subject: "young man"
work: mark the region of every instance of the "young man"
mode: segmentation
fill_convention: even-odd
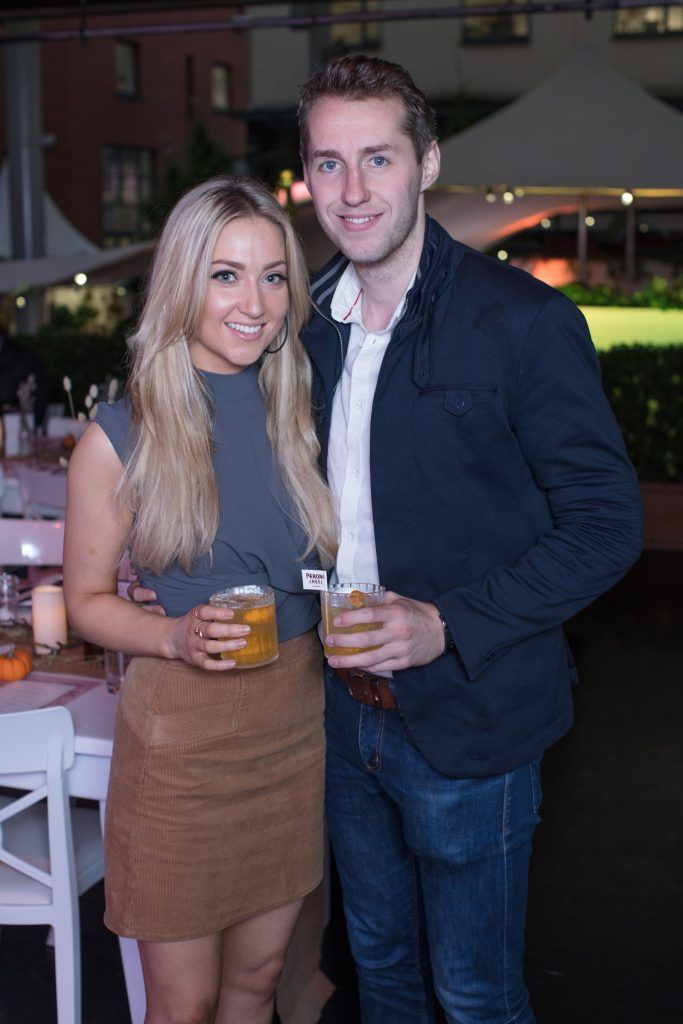
[[[357,964],[364,1024],[431,1024],[434,990],[451,1024],[530,1024],[534,1019],[521,973],[529,854],[540,801],[539,758],[571,725],[574,669],[561,624],[617,581],[641,552],[641,514],[637,483],[600,384],[597,360],[584,320],[571,302],[540,282],[455,242],[425,214],[423,192],[438,179],[439,157],[432,110],[405,70],[380,60],[355,55],[334,61],[304,85],[299,109],[304,173],[321,226],[341,250],[312,282],[316,311],[304,338],[314,366],[314,394],[325,468],[341,518],[337,575],[342,581],[381,582],[389,590],[384,607],[343,613],[335,625],[379,620],[379,631],[334,639],[335,645],[380,645],[362,654],[331,657],[327,674],[328,821],[342,884],[351,947]]]

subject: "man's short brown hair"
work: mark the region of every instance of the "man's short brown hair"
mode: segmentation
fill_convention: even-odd
[[[306,161],[309,142],[309,119],[312,108],[319,99],[326,97],[336,97],[354,100],[398,98],[403,102],[404,116],[401,127],[404,133],[412,139],[417,159],[420,163],[430,143],[436,138],[435,114],[425,95],[415,84],[410,74],[400,65],[377,58],[356,54],[334,59],[323,70],[312,75],[302,87],[298,111],[302,160]]]

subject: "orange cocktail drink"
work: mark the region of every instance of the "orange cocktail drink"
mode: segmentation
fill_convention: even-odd
[[[382,622],[364,622],[349,626],[333,626],[333,619],[344,611],[349,611],[364,607],[374,607],[384,603],[385,588],[377,584],[359,583],[331,584],[321,595],[323,635],[359,633],[381,629]],[[357,654],[376,649],[378,645],[367,647],[343,646],[332,646],[324,643],[324,656]]]
[[[231,623],[250,626],[250,631],[246,636],[246,646],[235,650],[223,652],[218,656],[224,660],[234,660],[238,668],[260,667],[276,660],[279,655],[274,594],[272,587],[256,585],[244,585],[226,589],[211,596],[209,602],[212,606],[232,609],[234,613]]]

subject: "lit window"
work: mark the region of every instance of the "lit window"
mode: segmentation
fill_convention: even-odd
[[[116,83],[116,91],[119,96],[130,97],[136,97],[140,95],[139,82],[139,49],[136,44],[122,41],[116,41],[114,50]]]
[[[103,215],[103,231],[106,243],[113,244],[122,243],[142,238],[147,234],[147,211],[152,195],[153,150],[115,147],[105,147],[103,154],[103,180],[102,193]]]
[[[616,11],[614,17],[614,36],[647,36],[652,37],[672,34],[683,33],[683,5],[653,6],[634,8]]]
[[[380,24],[376,21],[352,21],[333,24],[329,26],[327,46],[329,54],[339,55],[349,51],[378,48],[380,44]],[[380,0],[340,0],[336,2],[332,1],[329,5],[329,14],[338,16],[349,15],[358,13],[367,14],[379,11],[381,7]]]
[[[490,44],[527,42],[530,36],[530,17],[524,11],[525,4],[524,0],[508,0],[507,6],[508,10],[489,15],[476,15],[468,16],[463,19],[462,42],[466,44]],[[467,0],[471,4],[480,5],[480,0]]]
[[[211,70],[211,96],[212,110],[217,113],[227,113],[231,108],[231,68],[222,64],[213,64]]]

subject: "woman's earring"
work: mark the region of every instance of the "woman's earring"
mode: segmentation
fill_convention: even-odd
[[[274,349],[270,349],[268,348],[264,349],[264,353],[273,354],[277,353],[282,349],[286,342],[288,337],[289,329],[289,323],[288,316],[286,316],[285,321],[285,325],[284,336],[282,340],[278,346]]]

